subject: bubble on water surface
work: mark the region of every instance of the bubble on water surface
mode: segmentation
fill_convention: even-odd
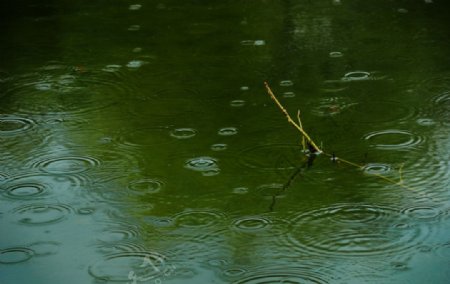
[[[233,127],[226,127],[219,129],[218,134],[218,135],[223,136],[229,136],[236,135],[238,132],[237,128]]]
[[[63,204],[32,204],[19,207],[13,210],[14,218],[20,223],[26,225],[44,225],[56,223],[61,221],[67,218],[70,213],[74,211],[72,209],[70,206]]]
[[[15,247],[13,248],[9,248],[1,250],[0,251],[0,264],[15,264],[27,261],[32,258],[34,254],[33,250],[29,248],[19,247]]]
[[[285,98],[294,98],[296,96],[294,92],[285,92],[281,95]]]
[[[177,128],[170,131],[170,136],[171,136],[178,139],[188,139],[194,137],[197,133],[197,131],[195,129],[191,128]]]

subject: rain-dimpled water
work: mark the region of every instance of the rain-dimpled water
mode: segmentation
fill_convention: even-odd
[[[442,0],[378,1],[338,0],[168,1],[37,1],[19,0],[0,3],[0,163],[0,283],[152,283],[450,283],[450,75],[449,4]],[[297,122],[320,148],[317,152],[298,130],[292,125]],[[291,117],[291,122],[269,95],[265,81]]]

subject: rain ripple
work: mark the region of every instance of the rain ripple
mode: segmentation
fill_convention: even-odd
[[[185,168],[195,171],[201,172],[203,176],[212,176],[216,175],[220,173],[220,168],[219,168],[217,159],[210,157],[205,156],[203,157],[199,157],[190,159],[185,162]]]
[[[330,269],[325,269],[320,265],[310,262],[309,264],[304,266],[287,267],[285,266],[281,267],[274,266],[262,267],[258,267],[245,273],[245,275],[238,280],[233,282],[235,284],[252,284],[275,283],[291,283],[314,284],[320,284],[329,283],[332,277],[333,271],[326,271]]]
[[[114,254],[110,255],[99,261],[89,266],[89,274],[96,279],[101,281],[116,282],[128,282],[136,277],[136,281],[140,279],[146,281],[157,280],[160,275],[161,277],[168,267],[167,260],[165,256],[157,252],[145,251],[139,252],[127,252]]]
[[[0,115],[0,137],[7,137],[16,136],[22,134],[26,132],[31,128],[35,126],[36,123],[32,120],[27,118],[11,115]]]
[[[388,130],[377,131],[366,134],[363,139],[370,142],[370,146],[378,149],[387,150],[407,151],[408,150],[415,149],[423,143],[424,138],[416,135],[406,130],[388,129]]]
[[[393,208],[362,204],[337,204],[330,207],[320,209],[294,216],[292,220],[293,225],[285,240],[291,246],[299,250],[319,255],[352,256],[385,255],[393,253],[405,252],[420,244],[431,232],[427,224],[417,224],[411,216]]]
[[[13,210],[15,217],[16,221],[22,224],[27,225],[43,225],[56,223],[66,219],[73,210],[69,205],[63,204],[32,204],[30,205],[21,206]]]
[[[101,162],[97,159],[90,156],[86,156],[65,155],[58,157],[46,157],[42,158],[40,157],[27,163],[28,168],[36,168],[40,169],[45,172],[51,174],[76,174],[84,172],[89,170],[92,168],[99,166]]]
[[[5,107],[12,110],[29,114],[53,113],[78,114],[104,108],[116,103],[118,98],[114,94],[126,93],[130,92],[131,86],[120,72],[105,72],[101,70],[90,70],[83,67],[75,67],[60,65],[52,65],[52,68],[42,67],[32,73],[15,76],[11,78],[2,97],[5,101]],[[103,97],[107,94],[108,97]]]
[[[15,264],[27,261],[33,257],[34,253],[35,252],[31,249],[23,247],[16,247],[12,248],[9,248],[1,250],[0,251],[0,264]]]

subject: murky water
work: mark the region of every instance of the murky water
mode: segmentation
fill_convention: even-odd
[[[27,0],[1,3],[0,128],[0,283],[449,283],[450,243],[450,64],[448,4],[443,1],[330,1],[46,1],[39,3]],[[266,80],[293,117],[300,107],[304,127],[326,151],[363,166],[353,167],[320,154],[309,166],[299,143],[299,134],[289,125],[264,90]]]

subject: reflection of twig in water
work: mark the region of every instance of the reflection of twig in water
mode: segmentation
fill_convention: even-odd
[[[286,183],[284,183],[282,187],[272,196],[272,201],[269,207],[269,211],[273,211],[276,204],[277,197],[284,193],[291,185],[294,180],[300,175],[305,168],[308,169],[312,166],[316,156],[313,152],[307,156],[308,158],[301,166],[297,167],[293,173],[290,176]]]
[[[267,82],[264,82],[267,92],[271,98],[277,106],[286,117],[289,123],[295,127],[302,135],[302,143],[306,139],[308,148],[313,156],[322,153],[327,156],[330,157],[333,162],[341,162],[363,170],[364,166],[355,163],[341,158],[336,157],[334,153],[330,154],[323,152],[315,143],[306,132],[303,128],[300,118],[300,110],[297,114],[298,124],[293,120],[287,111],[279,101],[272,91]],[[399,181],[395,181],[394,179],[375,173],[373,175],[390,183],[395,184],[403,188],[408,189],[415,189],[405,185],[403,181],[403,164],[399,170],[400,177]],[[284,186],[280,191],[285,191]],[[288,182],[290,185],[291,181]]]

